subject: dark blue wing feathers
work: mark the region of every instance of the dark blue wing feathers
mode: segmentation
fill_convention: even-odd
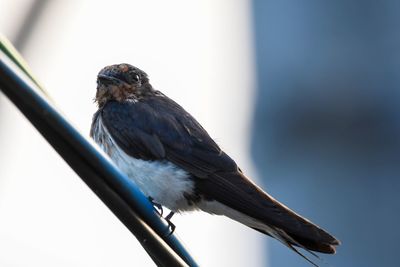
[[[236,171],[237,167],[235,163],[229,156],[224,153],[195,119],[181,107],[170,99],[164,96],[154,96],[141,101],[133,102],[120,102],[112,101],[107,103],[102,109],[101,114],[103,122],[114,139],[117,143],[128,155],[146,160],[167,159],[192,174],[198,177],[206,177],[217,171]]]

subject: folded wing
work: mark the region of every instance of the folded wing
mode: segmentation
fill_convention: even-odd
[[[149,97],[142,101],[134,102],[108,102],[101,111],[102,120],[115,141],[128,155],[146,160],[168,160],[191,174],[194,178],[199,192],[206,198],[215,200],[265,224],[276,232],[272,233],[260,228],[256,229],[279,239],[287,245],[295,245],[310,250],[326,253],[334,253],[339,241],[322,229],[298,215],[274,199],[245,177],[231,158],[223,152],[196,120],[180,106],[170,99],[160,93],[156,96]]]

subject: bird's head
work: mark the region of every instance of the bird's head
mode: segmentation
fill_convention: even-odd
[[[118,64],[107,66],[100,71],[97,77],[97,90],[95,100],[100,108],[106,103],[111,100],[117,101],[121,102],[130,99],[134,100],[139,98],[154,91],[151,86],[147,75],[145,72],[131,65],[123,63],[124,64]]]

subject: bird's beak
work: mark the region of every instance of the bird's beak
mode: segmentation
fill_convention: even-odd
[[[98,79],[101,83],[106,85],[107,84],[117,84],[122,82],[121,80],[112,76],[104,74],[99,74],[98,77]]]

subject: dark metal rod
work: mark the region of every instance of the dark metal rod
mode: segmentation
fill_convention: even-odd
[[[158,266],[198,266],[192,257],[179,241],[174,234],[170,235],[167,223],[161,219],[148,200],[136,186],[123,174],[115,166],[93,143],[79,133],[50,103],[32,82],[1,52],[0,56],[0,88],[4,93],[20,110],[80,177],[125,225],[135,236]]]

